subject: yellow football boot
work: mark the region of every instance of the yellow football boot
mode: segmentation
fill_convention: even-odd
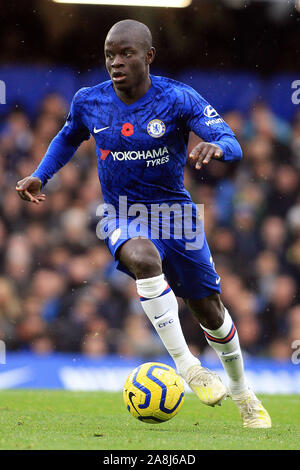
[[[220,405],[222,400],[229,394],[227,387],[224,385],[218,375],[210,370],[199,365],[194,366],[190,367],[184,377],[183,377],[191,389],[195,393],[202,403],[211,406]]]
[[[239,410],[243,423],[243,427],[248,428],[271,428],[272,424],[271,419],[267,411],[263,406],[260,400],[256,396],[253,391],[249,389],[236,395],[231,395],[232,398]]]

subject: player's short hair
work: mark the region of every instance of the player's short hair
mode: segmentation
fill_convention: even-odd
[[[147,52],[152,46],[152,35],[150,29],[145,24],[135,20],[130,19],[126,19],[118,22],[114,24],[108,32],[107,37],[113,32],[119,31],[122,32],[136,33],[138,40],[142,45]]]

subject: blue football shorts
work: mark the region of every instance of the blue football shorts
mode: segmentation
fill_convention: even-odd
[[[137,217],[119,217],[115,218],[103,217],[100,224],[103,238],[116,263],[116,268],[135,279],[135,277],[118,259],[119,248],[128,240],[137,236],[150,239],[158,250],[162,261],[163,272],[175,295],[184,299],[199,299],[204,298],[216,292],[221,294],[220,278],[217,274],[205,235],[203,220],[199,220],[195,204],[188,204],[192,210],[192,215],[189,219],[188,229],[181,213],[179,218],[177,213],[167,217],[163,216],[151,218],[149,214],[140,218],[137,224]]]

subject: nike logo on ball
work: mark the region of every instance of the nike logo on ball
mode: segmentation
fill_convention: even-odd
[[[136,408],[133,402],[132,397],[133,397],[137,396],[132,392],[129,392],[128,397],[130,401],[130,402],[137,413],[140,414]]]
[[[95,125],[94,127],[94,130],[93,131],[95,134],[100,132],[104,130],[109,128],[111,126],[103,127],[105,128],[96,129]]]

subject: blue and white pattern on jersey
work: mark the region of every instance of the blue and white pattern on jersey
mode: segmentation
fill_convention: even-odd
[[[97,150],[98,170],[104,201],[117,206],[119,195],[127,195],[129,203],[141,202],[146,204],[157,202],[190,201],[190,194],[185,190],[183,181],[186,158],[186,147],[189,130],[193,131],[205,141],[216,143],[222,148],[224,155],[222,159],[226,161],[241,158],[241,149],[232,131],[222,118],[208,117],[204,112],[211,105],[192,88],[179,82],[163,77],[151,76],[152,85],[143,97],[131,105],[127,105],[118,98],[110,80],[95,86],[79,90],[73,99],[70,112],[65,125],[52,142],[42,162],[34,174],[42,179],[43,184],[62,166],[70,159],[80,143],[91,135],[95,138]]]

